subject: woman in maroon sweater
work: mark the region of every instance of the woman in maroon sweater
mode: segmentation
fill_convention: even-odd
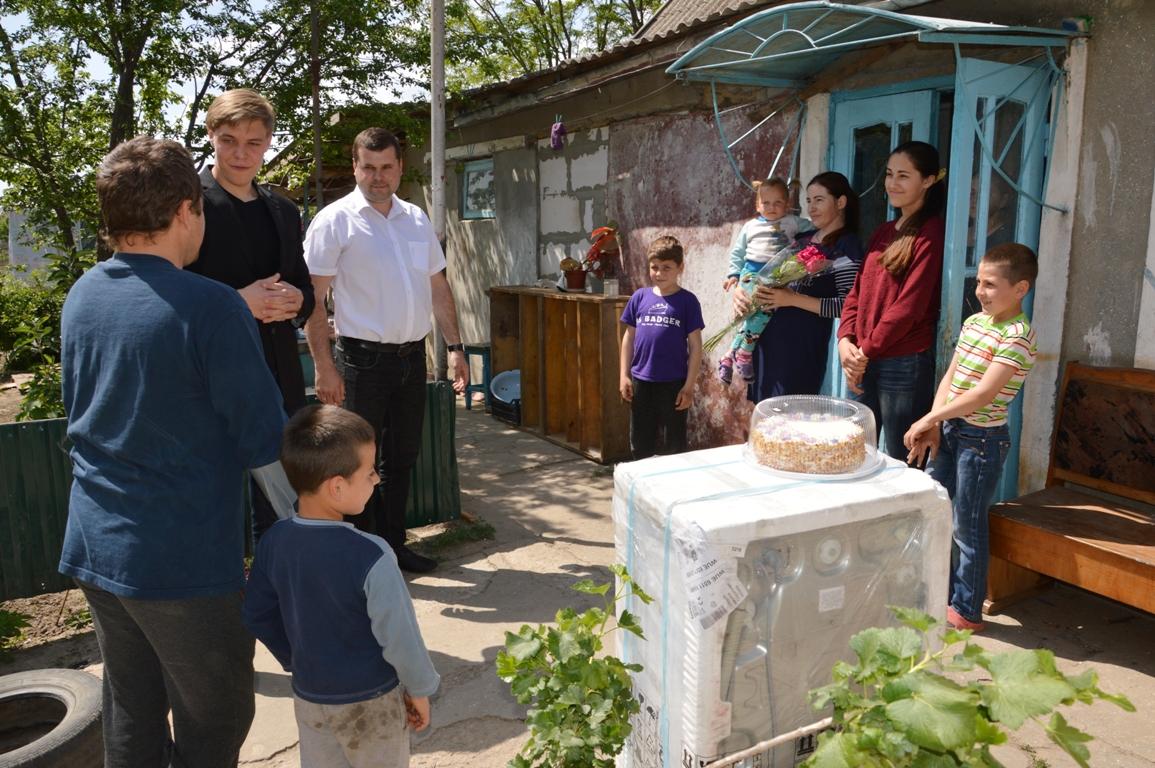
[[[933,350],[939,313],[945,226],[941,216],[945,201],[945,186],[937,149],[923,142],[906,142],[895,149],[888,159],[885,185],[890,205],[902,212],[899,219],[882,224],[871,237],[861,272],[845,301],[838,336],[839,357],[851,392],[874,412],[877,427],[885,432],[884,450],[895,459],[907,457],[902,438],[916,418],[928,409],[933,391]]]

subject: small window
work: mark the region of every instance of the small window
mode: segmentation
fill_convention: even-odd
[[[462,220],[495,218],[495,196],[493,165],[492,157],[464,163],[461,187],[462,191],[461,212]]]

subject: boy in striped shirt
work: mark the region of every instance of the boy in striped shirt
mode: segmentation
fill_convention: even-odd
[[[928,472],[947,489],[953,504],[953,541],[947,622],[957,629],[981,630],[989,556],[988,512],[1011,443],[1007,420],[1008,407],[1020,390],[1036,358],[1035,334],[1022,310],[1022,300],[1032,286],[1039,269],[1034,251],[1018,243],[1009,243],[993,247],[979,262],[975,294],[983,310],[964,321],[953,359],[938,388],[931,411],[912,425],[903,439],[911,461],[919,461],[928,454],[931,461]]]

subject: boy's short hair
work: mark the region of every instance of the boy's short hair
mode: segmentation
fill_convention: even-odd
[[[760,180],[752,182],[753,189],[757,201],[760,190],[764,187],[779,189],[788,202],[791,198],[789,184],[780,177],[775,176],[765,180]]]
[[[106,155],[96,172],[95,183],[100,208],[102,237],[115,249],[117,241],[131,234],[153,235],[167,230],[184,201],[190,201],[193,213],[200,214],[202,206],[202,188],[190,154],[183,146],[173,141],[143,136],[123,142]]]
[[[680,242],[673,236],[666,235],[657,238],[651,242],[647,250],[647,262],[655,260],[670,261],[682,266],[684,257],[684,249]]]
[[[355,137],[352,148],[352,158],[355,165],[359,162],[359,149],[364,149],[373,152],[380,152],[392,147],[398,160],[402,160],[402,149],[399,139],[391,132],[386,129],[378,127],[370,127],[362,131]]]
[[[260,120],[271,134],[274,129],[275,123],[275,111],[271,103],[263,96],[251,89],[234,89],[226,91],[215,98],[206,112],[206,126],[209,131],[215,131],[223,125],[234,124],[256,120]]]
[[[367,444],[375,444],[376,437],[373,429],[367,421],[355,413],[333,405],[310,405],[300,410],[289,420],[284,429],[280,458],[288,480],[298,494],[312,493],[318,490],[324,482],[333,477],[351,477],[360,466],[359,448]]]
[[[1029,286],[1033,286],[1038,274],[1038,261],[1035,252],[1027,246],[1017,243],[1005,243],[993,247],[982,257],[981,261],[989,265],[1001,267],[1004,276],[1010,284],[1014,285],[1021,281],[1027,281]]]

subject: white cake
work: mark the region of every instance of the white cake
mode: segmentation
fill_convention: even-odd
[[[774,415],[760,421],[754,428],[750,437],[751,450],[759,463],[777,470],[813,474],[840,474],[856,471],[866,459],[866,442],[864,428],[853,421],[835,418],[823,418],[819,415],[804,417]]]

